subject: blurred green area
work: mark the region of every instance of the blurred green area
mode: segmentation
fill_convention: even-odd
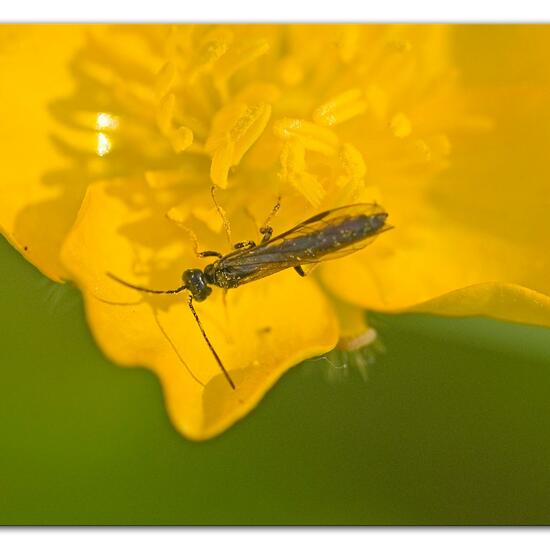
[[[443,319],[424,316],[377,316],[373,319],[386,349],[371,368],[366,383],[355,371],[336,384],[325,361],[311,362],[291,370],[253,413],[222,436],[204,443],[187,442],[169,425],[157,379],[145,369],[122,369],[108,362],[95,347],[85,322],[78,290],[49,282],[0,238],[1,289],[0,480],[0,524],[550,524],[550,330],[477,319]]]

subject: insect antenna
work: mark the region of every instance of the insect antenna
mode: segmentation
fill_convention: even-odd
[[[221,370],[233,390],[237,389],[232,379],[222,362],[206,334],[199,317],[195,309],[192,304],[193,299],[190,293],[188,303],[189,307],[199,327],[204,339],[217,362]],[[178,288],[166,290],[160,290],[150,289],[129,283],[121,279],[109,272],[105,274],[120,284],[139,291],[157,294],[176,294],[188,288],[185,284]],[[161,331],[167,336],[162,328]],[[198,381],[194,375],[192,376]],[[179,355],[176,350],[176,352],[179,358]],[[203,385],[201,381],[198,382]]]
[[[175,289],[161,290],[150,289],[132,284],[125,281],[119,278],[113,274],[107,271],[106,275],[117,282],[121,284],[130,288],[144,292],[152,293],[157,294],[176,294],[188,288],[186,285],[182,285],[182,286]]]
[[[195,319],[207,344],[215,358],[219,366],[227,381],[235,391],[236,387],[231,377],[226,369],[206,334],[198,315],[192,303],[193,299],[191,295],[189,295],[188,304]]]

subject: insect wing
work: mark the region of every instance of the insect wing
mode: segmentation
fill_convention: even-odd
[[[300,261],[279,252],[275,249],[269,252],[262,247],[257,247],[250,250],[244,251],[239,251],[226,256],[219,262],[219,268],[225,270],[230,270],[233,277],[238,278],[240,285],[272,275],[288,268],[300,265]]]
[[[386,215],[385,210],[379,205],[375,203],[359,203],[329,210],[320,213],[304,221],[287,231],[272,238],[267,244],[273,243],[282,238],[290,238],[294,236],[311,234],[329,226],[337,225],[347,219],[362,216],[367,216]]]
[[[289,230],[273,238],[263,245],[266,249],[281,250],[281,243],[307,236],[312,236],[311,246],[315,248],[315,241],[314,237],[324,230],[332,228],[336,230],[347,221],[364,216],[373,217],[383,215],[385,220],[386,212],[379,204],[362,203],[342,207],[320,213],[308,219]],[[346,245],[333,247],[329,252],[324,252],[317,257],[302,256],[299,261],[303,264],[314,263],[340,258],[362,249],[374,241],[378,234],[391,228],[385,222],[380,228],[373,230],[371,235]],[[310,267],[306,272],[310,272],[314,267]]]
[[[234,252],[221,259],[224,265],[238,271],[242,283],[272,274],[287,268],[338,258],[363,248],[372,241],[375,236],[386,228],[385,221],[386,212],[377,204],[355,204],[320,213],[299,224],[293,228],[252,249]],[[346,224],[362,228],[364,236],[346,244],[342,231]],[[368,217],[378,222],[371,230]]]

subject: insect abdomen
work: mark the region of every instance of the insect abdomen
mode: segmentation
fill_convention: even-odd
[[[365,214],[350,216],[343,216],[329,221],[325,224],[314,227],[308,224],[323,222],[314,218],[260,246],[226,256],[207,268],[209,281],[223,288],[234,288],[241,285],[267,276],[287,268],[320,261],[326,257],[330,258],[339,253],[352,252],[353,245],[373,236],[384,227],[387,214],[383,212],[371,215]]]
[[[318,258],[324,255],[361,241],[375,234],[384,225],[387,215],[385,213],[370,216],[364,215],[347,218],[306,235],[298,236],[284,241],[277,246],[277,252],[282,253],[295,254],[300,253],[306,258]]]

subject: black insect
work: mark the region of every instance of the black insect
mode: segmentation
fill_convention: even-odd
[[[280,235],[272,237],[273,230],[267,223],[260,230],[262,237],[260,244],[250,241],[239,242],[234,246],[235,250],[226,255],[213,251],[198,252],[199,257],[217,257],[217,260],[202,269],[187,269],[182,273],[183,286],[170,290],[154,290],[134,285],[120,279],[113,274],[107,273],[111,278],[128,287],[145,292],[159,294],[176,294],[185,290],[189,291],[188,304],[205,340],[230,386],[235,389],[234,383],[206,334],[193,305],[193,300],[200,302],[205,300],[212,292],[212,285],[228,290],[268,276],[288,268],[294,268],[300,276],[306,276],[302,266],[341,257],[362,249],[378,234],[391,228],[386,223],[387,213],[377,204],[360,203],[341,207],[323,212],[312,217]],[[278,210],[278,203],[272,214]]]

